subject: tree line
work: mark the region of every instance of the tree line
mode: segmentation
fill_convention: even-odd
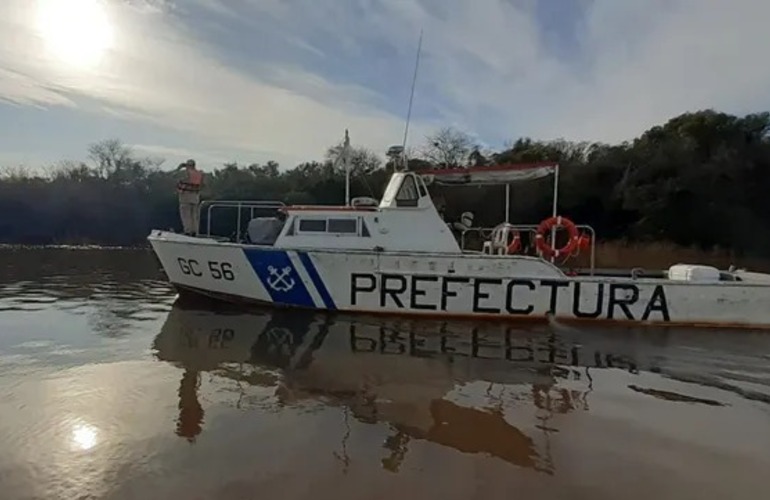
[[[502,151],[487,151],[475,144],[469,135],[450,127],[437,131],[408,153],[409,169],[474,167],[515,162],[555,161],[560,163],[559,212],[577,223],[593,225],[600,240],[663,241],[686,246],[730,249],[741,255],[770,257],[770,112],[736,116],[712,110],[681,114],[629,141],[613,145],[596,142],[542,141],[524,137],[507,144]],[[175,186],[180,173],[163,167],[163,160],[143,158],[115,138],[90,145],[86,161],[64,162],[43,174],[6,166],[0,175],[0,242],[34,244],[87,243],[110,245],[141,245],[152,228],[180,228]],[[227,163],[212,171],[207,168],[203,198],[236,200],[257,199],[297,203],[340,204],[344,199],[344,169],[336,160],[341,145],[333,145],[320,161],[308,161],[286,170],[273,161],[262,164]],[[505,195],[502,187],[431,188],[435,199],[444,206],[447,220],[457,220],[463,211],[473,211],[476,226],[492,226],[504,220]],[[379,197],[394,167],[394,157],[384,157],[364,148],[352,148],[351,195]],[[513,186],[510,221],[535,224],[551,214],[552,177]]]

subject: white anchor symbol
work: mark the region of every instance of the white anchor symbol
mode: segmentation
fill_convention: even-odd
[[[267,282],[271,289],[281,292],[287,292],[293,289],[295,285],[295,281],[290,277],[291,271],[291,267],[287,266],[280,270],[270,265],[268,268],[270,275]]]

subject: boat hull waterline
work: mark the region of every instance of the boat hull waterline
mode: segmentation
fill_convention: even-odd
[[[479,319],[544,321],[550,318],[563,322],[589,321],[679,326],[770,329],[770,283],[737,281],[704,282],[646,278],[565,275],[558,267],[536,257],[438,254],[419,252],[383,252],[350,250],[286,249],[221,242],[212,239],[191,237],[163,231],[153,231],[148,239],[169,281],[176,287],[230,302],[251,302],[283,307],[333,311]]]

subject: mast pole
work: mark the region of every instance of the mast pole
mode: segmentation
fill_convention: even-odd
[[[345,206],[350,206],[350,170],[349,151],[350,143],[348,129],[345,129],[345,138],[343,147],[342,152],[344,164],[345,172]]]
[[[552,216],[557,218],[558,210],[558,200],[560,175],[560,165],[557,163],[555,167],[554,174],[553,194],[552,205]],[[556,239],[556,226],[553,226],[551,233],[551,246],[554,250],[556,246],[555,237]],[[551,259],[552,264],[555,260],[553,256]]]
[[[419,39],[414,71],[407,114],[402,147],[402,159],[405,170],[408,166],[406,155],[406,146],[413,104],[413,100],[420,61],[421,50],[423,37],[423,29],[421,29]]]

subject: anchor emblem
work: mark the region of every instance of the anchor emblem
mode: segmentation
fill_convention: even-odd
[[[294,279],[290,277],[291,271],[290,265],[278,270],[275,266],[269,266],[268,271],[270,275],[267,280],[268,286],[272,289],[279,292],[288,292],[292,290],[296,284]]]
[[[281,351],[284,346],[288,346],[290,348],[292,345],[292,340],[291,333],[285,328],[273,327],[265,332],[264,336],[268,341],[269,350],[274,350]]]

